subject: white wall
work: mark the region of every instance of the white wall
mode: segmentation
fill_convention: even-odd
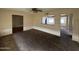
[[[55,18],[56,24],[51,26],[52,25],[45,25],[41,24],[41,18],[44,16],[46,16],[45,13],[40,13],[36,14],[34,18],[33,19],[33,24],[34,28],[47,32],[51,33],[50,32],[53,34],[60,36],[60,14],[64,14],[71,15],[71,13],[73,17],[72,18],[72,40],[79,42],[79,9],[53,9],[55,10],[51,10],[51,12],[48,12],[50,16],[51,15],[55,15],[56,20]]]
[[[74,9],[54,9],[50,11],[49,10],[48,15],[55,15],[55,25],[47,25],[41,24],[41,18],[44,16],[46,16],[46,14],[44,14],[48,12],[42,13],[39,13],[35,14],[33,20],[33,25],[35,29],[37,26],[37,30],[39,26],[39,29],[44,31],[49,32],[51,32],[51,34],[56,34],[54,35],[60,36],[60,18],[61,14],[67,14],[68,15],[73,14]],[[48,30],[49,30],[50,31],[48,31]]]
[[[78,9],[74,11],[73,21],[72,26],[73,24],[73,39],[72,40],[79,42],[79,9]]]
[[[73,32],[72,34],[73,38],[72,40],[79,42],[79,9],[56,9],[49,11],[49,15],[55,15],[56,24],[54,25],[45,25],[41,24],[41,19],[44,15],[45,17],[45,13],[43,13],[31,14],[23,12],[15,11],[4,10],[0,9],[0,36],[11,34],[12,34],[12,16],[13,14],[18,15],[23,15],[24,17],[24,22],[23,20],[24,24],[23,23],[24,27],[24,30],[28,30],[29,29],[34,28],[47,32],[60,36],[60,14],[65,14],[69,15],[72,14],[73,16],[72,22]]]
[[[32,22],[33,22],[31,18],[32,18],[31,15],[32,14],[28,14],[24,12],[14,11],[6,10],[0,9],[0,36],[9,35],[7,34],[12,34],[12,15],[22,15],[24,18],[23,22],[25,23],[23,25],[24,27],[23,26],[24,30],[30,29],[32,26]]]

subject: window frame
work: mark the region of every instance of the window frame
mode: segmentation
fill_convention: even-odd
[[[43,19],[41,19],[41,24],[44,24],[44,25],[55,25],[55,16],[50,16],[50,15],[46,16],[45,23],[42,22],[43,21]],[[47,22],[48,20],[47,19],[48,17],[54,17],[54,20],[53,20],[54,22],[52,24],[48,24],[48,22]],[[43,17],[42,17],[43,18]]]
[[[61,22],[61,17],[67,17],[66,21],[67,23],[68,17],[68,15],[61,15],[60,18],[60,23],[62,27],[63,25]],[[65,23],[64,23],[65,26],[67,24]]]

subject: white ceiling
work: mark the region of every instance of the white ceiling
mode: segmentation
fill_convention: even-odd
[[[32,10],[32,8],[0,8],[3,9],[7,10],[20,11],[24,12],[33,13],[34,14]],[[58,10],[56,9],[61,10],[73,10],[69,8],[37,8],[39,9],[43,11],[43,12],[40,13],[46,12],[44,13],[50,12],[54,10]],[[73,11],[75,9],[74,7]]]
[[[3,9],[10,10],[20,11],[27,12],[32,12],[31,9],[33,8],[5,8]],[[54,8],[37,8],[43,11],[44,12],[46,12],[52,10]]]

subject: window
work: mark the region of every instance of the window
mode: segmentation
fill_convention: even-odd
[[[61,16],[61,18],[60,22],[62,26],[65,26],[67,22],[68,17],[66,16]]]
[[[48,17],[47,20],[47,24],[55,24],[54,17]]]
[[[48,17],[43,17],[42,20],[42,24],[47,24],[51,25],[55,24],[55,21],[54,16],[46,16]]]
[[[42,20],[42,24],[46,24],[47,22],[46,21],[46,17],[43,17]]]

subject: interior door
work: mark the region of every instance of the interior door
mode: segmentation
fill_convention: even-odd
[[[12,32],[14,33],[23,31],[23,16],[17,15],[12,15]]]

